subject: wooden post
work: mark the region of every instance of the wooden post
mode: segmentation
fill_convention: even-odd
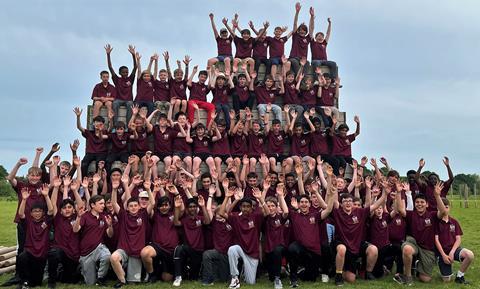
[[[464,188],[464,208],[468,208],[468,197],[469,189],[467,185],[465,183]]]

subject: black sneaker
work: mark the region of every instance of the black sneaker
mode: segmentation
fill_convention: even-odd
[[[344,284],[344,280],[342,274],[337,273],[336,275],[335,273],[335,285],[338,286],[343,286]]]
[[[155,273],[151,273],[149,276],[148,283],[153,283],[157,282],[158,278],[156,274]]]
[[[17,287],[15,288],[20,289],[29,289],[29,287],[28,282],[23,282],[22,284],[21,280],[17,285]]]
[[[366,272],[365,277],[366,280],[376,280],[375,276],[371,273],[373,272]]]
[[[299,287],[298,282],[299,281],[294,280],[292,281],[290,281],[290,287],[293,288],[298,288]]]
[[[112,287],[115,288],[120,288],[126,285],[126,283],[119,281]]]
[[[469,282],[465,280],[464,276],[460,277],[457,276],[455,279],[455,283],[467,285],[471,284]]]
[[[403,285],[405,284],[405,280],[403,276],[404,275],[398,274],[394,276],[393,279],[393,280],[399,284]]]
[[[106,286],[106,279],[104,278],[97,278],[96,284],[94,285],[104,287]]]

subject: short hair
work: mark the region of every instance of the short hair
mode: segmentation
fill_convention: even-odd
[[[101,195],[94,195],[96,196],[92,196],[89,200],[89,204],[90,208],[91,206],[96,204],[98,202],[102,200],[105,200],[103,196]]]
[[[165,69],[161,69],[160,71],[159,69],[159,73],[167,73],[169,72]]]
[[[209,77],[208,76],[208,72],[206,70],[202,70],[199,72],[199,76],[202,75]]]
[[[203,123],[199,123],[196,127],[196,129],[203,128],[201,129],[205,129],[205,125]]]
[[[183,70],[178,68],[176,69],[175,69],[173,73],[174,73],[174,75],[178,73],[183,73]]]
[[[407,176],[411,174],[416,174],[416,171],[414,170],[409,170],[409,172],[408,170],[406,174]]]
[[[33,203],[30,209],[30,213],[31,212],[35,209],[40,209],[44,211],[45,211],[45,204],[41,202],[37,201]]]
[[[308,32],[308,28],[307,27],[305,24],[302,24],[298,26],[297,31],[299,30],[303,30],[307,32]]]
[[[120,66],[118,70],[120,74],[123,69],[127,69],[128,72],[128,67],[126,66]]]
[[[265,75],[264,81],[266,82],[268,80],[274,81],[274,79],[271,75],[267,75],[266,77]]]
[[[168,119],[168,116],[164,113],[160,113],[159,115],[159,119],[163,119],[161,118],[165,119]]]
[[[277,207],[278,205],[278,201],[276,197],[272,196],[268,196],[265,200],[265,202],[271,202],[275,204]]]
[[[160,207],[162,204],[167,203],[170,205],[170,200],[168,196],[164,196],[160,197],[157,201],[157,207]]]
[[[278,178],[278,173],[276,171],[270,170],[268,173],[268,175],[276,175]]]
[[[294,127],[294,128],[298,128],[299,127],[303,129],[303,124],[300,122],[295,122]]]
[[[227,178],[235,178],[235,174],[232,172],[228,172],[226,175]]]
[[[323,73],[323,77],[326,78],[332,79],[330,78],[332,78],[330,73]]]
[[[100,72],[100,76],[104,75],[105,74],[109,75],[109,72],[105,70],[104,70]]]
[[[97,117],[93,118],[93,122],[98,122],[105,123],[105,119],[101,116],[95,116]]]
[[[188,200],[187,198],[186,205],[187,207],[192,204],[196,204],[194,205],[198,206],[198,203],[197,198],[189,198]]]
[[[397,173],[399,172],[395,170],[391,170],[387,173],[387,177],[395,177],[399,179],[400,177],[399,173]]]
[[[415,201],[418,199],[422,199],[426,201],[427,201],[426,195],[422,193],[419,193],[415,195],[414,200]]]
[[[70,162],[63,160],[65,161],[61,161],[59,165],[62,166],[62,165],[66,166],[71,167],[71,166]]]
[[[250,30],[246,29],[244,29],[242,30],[241,31],[242,36],[244,34],[252,35],[251,34]]]
[[[282,27],[278,26],[273,29],[275,30],[282,30],[283,31]]]
[[[182,111],[178,111],[180,112],[176,113],[175,118],[175,120],[179,120],[177,119],[181,116],[186,116],[186,114]]]
[[[106,193],[104,196],[105,203],[106,202],[112,201],[111,200],[111,194],[110,193]]]
[[[139,198],[137,197],[130,197],[127,201],[127,208],[129,204],[134,202],[139,203]]]
[[[321,121],[319,117],[315,117],[312,119],[312,123],[315,123],[313,124],[317,123],[321,124]]]
[[[322,32],[317,32],[315,35],[316,38],[319,34],[320,35],[324,36],[324,33]]]
[[[247,203],[251,205],[253,205],[253,203],[252,199],[248,197],[246,197],[242,198],[239,202],[240,205],[244,204],[242,203]]]
[[[341,130],[346,129],[348,132],[349,128],[348,125],[344,124],[340,124],[338,128],[338,130]]]
[[[278,119],[273,119],[272,121],[272,125],[281,124],[281,121]]]
[[[63,208],[67,206],[67,205],[71,205],[73,208],[75,205],[75,204],[73,200],[71,199],[63,199],[61,203],[60,209],[61,208]]]
[[[354,196],[352,194],[348,193],[344,193],[340,195],[340,202],[341,202],[345,199],[352,199],[352,201],[354,200]]]
[[[220,126],[226,126],[226,121],[223,119],[218,119],[220,120],[216,121],[217,125]]]
[[[286,76],[292,75],[296,76],[295,75],[294,71],[290,70],[286,73]]]
[[[246,74],[244,73],[240,73],[239,75],[238,73],[237,79],[244,78],[246,78]]]
[[[125,129],[125,123],[122,121],[117,121],[115,125],[115,129],[119,129],[121,128]]]
[[[115,172],[117,172],[121,174],[123,174],[122,170],[119,168],[113,168],[112,170],[111,168],[110,175],[110,176]]]
[[[200,178],[202,180],[205,178],[209,178],[210,180],[211,181],[212,181],[212,177],[210,173],[206,172],[207,173],[203,173]]]
[[[443,197],[441,199],[445,207],[446,206],[450,206],[450,202],[447,198]]]
[[[352,200],[354,202],[360,202],[362,205],[362,201],[361,198],[357,197],[353,197]]]
[[[258,176],[255,172],[251,172],[247,174],[247,179],[254,178],[258,178]]]
[[[298,202],[302,201],[301,200],[301,199],[305,199],[309,201],[307,202],[311,202],[310,197],[310,196],[306,194],[301,194],[303,195],[299,195],[296,197]]]
[[[36,175],[36,176],[40,175],[40,176],[42,175],[42,171],[41,168],[37,167],[30,167],[28,170],[27,174],[30,175]]]
[[[291,177],[295,178],[295,174],[291,172],[286,174],[285,175],[285,180],[287,177]]]

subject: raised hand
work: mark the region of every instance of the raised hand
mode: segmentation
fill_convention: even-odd
[[[130,44],[128,47],[128,51],[133,55],[135,55],[136,51],[135,50],[135,46],[134,46]]]
[[[57,176],[53,179],[53,186],[58,188],[62,184],[62,180]]]
[[[284,64],[288,62],[288,58],[284,55],[283,54],[281,58],[282,64]]]
[[[30,197],[30,193],[28,187],[23,187],[21,191],[21,195],[23,200],[25,200],[29,198]]]
[[[113,48],[110,44],[106,44],[105,47],[104,47],[107,54],[110,54],[113,49]]]
[[[261,191],[257,188],[253,188],[252,191],[252,195],[258,200],[260,200],[262,195]]]
[[[314,16],[314,8],[312,7],[310,7],[309,12],[311,16]]]
[[[244,195],[244,191],[240,188],[236,188],[234,192],[234,196],[235,200],[239,200],[243,199]]]
[[[224,17],[222,20],[222,23],[225,25],[229,24],[228,23],[228,19]]]
[[[70,187],[71,190],[74,191],[78,191],[79,185],[79,184],[75,178],[74,180],[72,180]]]
[[[368,177],[365,177],[364,183],[366,188],[371,189],[372,187],[372,180],[371,176],[366,176]]]
[[[19,159],[18,162],[20,165],[24,165],[28,163],[28,159],[24,157],[23,157]]]
[[[82,181],[82,187],[87,188],[88,188],[89,182],[88,177],[84,177]]]
[[[105,221],[108,227],[110,227],[112,224],[112,217],[109,215],[105,215]]]
[[[443,161],[444,165],[448,167],[449,165],[449,158],[446,156],[444,156]]]
[[[43,147],[37,147],[35,151],[36,151],[37,154],[39,154],[43,153],[44,149]]]
[[[328,16],[327,21],[330,25],[331,23],[331,18],[329,17]]]
[[[169,59],[169,53],[170,52],[166,51],[162,53],[163,56],[165,61],[168,61]]]
[[[298,209],[298,203],[296,198],[294,197],[292,197],[291,200],[291,205],[294,209]]]
[[[252,21],[249,21],[248,23],[249,27],[253,30],[254,29],[254,25]]]
[[[74,108],[74,112],[78,118],[79,117],[80,117],[83,111],[83,110],[78,107],[76,107]]]
[[[419,161],[419,167],[422,168],[425,166],[425,161],[422,157]]]
[[[380,162],[386,166],[388,166],[388,163],[386,158],[385,157],[381,157],[380,160]]]
[[[444,187],[444,183],[439,181],[439,182],[436,183],[434,190],[434,194],[437,196],[441,196],[442,191]]]
[[[370,164],[375,168],[377,168],[377,166],[378,166],[375,158],[371,158],[370,160]]]
[[[71,182],[71,178],[70,176],[66,176],[65,178],[64,176],[63,182],[64,188],[69,188],[70,185],[72,181]]]
[[[354,116],[354,122],[358,123],[356,124],[360,123],[360,121],[359,116]]]
[[[93,182],[94,183],[98,183],[100,181],[101,177],[97,172],[96,174],[94,174],[92,178]]]
[[[73,143],[70,144],[70,147],[72,152],[74,151],[76,152],[80,144],[80,141],[77,139],[75,139]]]
[[[185,65],[189,65],[189,64],[191,61],[191,59],[189,55],[185,55],[185,57],[183,61],[183,62]]]
[[[305,66],[307,62],[307,58],[305,57],[301,57],[300,62],[301,65],[304,66]],[[302,73],[303,75],[303,72]]]
[[[285,187],[283,183],[278,183],[276,188],[276,192],[278,197],[284,197],[285,193],[284,188],[285,190]]]
[[[139,61],[140,63],[141,57],[142,59],[142,55],[140,54],[138,53],[140,52],[136,52],[135,56],[138,63]]]
[[[295,8],[296,12],[299,12],[301,10],[301,6],[300,2],[298,2],[295,4]]]
[[[60,148],[60,147],[59,143],[54,143],[51,148],[51,152],[57,152]]]
[[[303,172],[303,165],[301,163],[297,163],[296,165],[295,163],[295,171],[297,175],[297,176],[302,174]]]
[[[61,159],[60,156],[56,155],[53,157],[53,163],[56,165],[58,165]]]
[[[365,167],[364,166],[368,163],[368,158],[367,156],[363,156],[361,159],[361,166]]]
[[[199,195],[198,198],[198,204],[200,207],[204,207],[205,205],[205,201],[203,197],[204,196]]]
[[[209,17],[212,21],[214,18],[214,14],[213,13],[209,13]]]
[[[49,185],[47,184],[43,184],[42,187],[41,193],[44,197],[48,196],[49,192]]]

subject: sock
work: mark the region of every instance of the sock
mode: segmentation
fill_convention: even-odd
[[[343,274],[343,271],[341,270],[336,270],[336,274]]]
[[[457,277],[461,278],[462,277],[463,277],[465,273],[460,271],[457,272]]]

